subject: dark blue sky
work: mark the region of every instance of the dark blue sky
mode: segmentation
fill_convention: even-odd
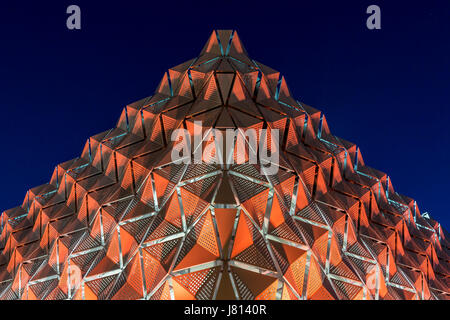
[[[72,1],[2,1],[0,5],[0,92],[2,145],[0,195],[0,211],[19,205],[29,188],[48,182],[56,164],[79,156],[88,137],[113,127],[126,104],[152,94],[165,70],[198,55],[213,29],[236,29],[251,57],[283,73],[294,97],[324,112],[333,133],[357,144],[361,149],[366,164],[389,174],[396,190],[417,200],[422,213],[427,211],[448,229],[450,222],[449,196],[450,178],[450,1],[313,1],[210,1],[206,2],[176,1]],[[69,31],[66,27],[66,7],[72,4],[80,5],[82,12],[82,31]],[[374,3],[381,7],[382,29],[371,31],[366,28],[366,7]]]

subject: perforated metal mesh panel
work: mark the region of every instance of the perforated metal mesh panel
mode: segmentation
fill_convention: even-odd
[[[319,111],[294,99],[280,73],[249,58],[236,32],[228,30],[213,31],[199,57],[170,69],[164,76],[154,95],[126,106],[115,128],[89,138],[81,156],[57,166],[49,184],[30,189],[21,205],[2,213],[0,224],[0,299],[445,299],[449,298],[449,238],[440,225],[426,214],[422,215],[415,201],[394,191],[392,183],[386,174],[365,165],[358,147],[331,134],[325,116]],[[260,164],[174,163],[171,154],[174,148],[179,151],[183,145],[174,145],[170,138],[176,128],[186,128],[192,138],[197,121],[202,121],[204,131],[211,129],[278,129],[280,133],[280,156],[277,174],[267,175]],[[201,145],[209,148],[208,159],[224,156],[211,139]],[[246,160],[257,150],[245,153]],[[235,150],[229,158],[238,158]]]

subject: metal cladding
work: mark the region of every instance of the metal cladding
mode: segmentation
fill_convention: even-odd
[[[421,214],[415,201],[394,191],[392,183],[386,174],[365,165],[357,146],[331,134],[324,113],[291,98],[285,79],[276,71],[249,58],[236,32],[228,30],[213,31],[199,57],[168,70],[154,95],[126,106],[115,128],[89,138],[80,157],[60,164],[55,168],[50,183],[29,190],[21,206],[6,211],[1,215],[0,260],[0,299],[446,299],[450,298],[449,237],[440,225],[426,214]],[[171,153],[175,144],[171,138],[175,128],[185,128],[193,135],[196,120],[201,121],[205,135],[204,144],[218,154],[208,129],[278,129],[280,133],[278,173],[266,175],[259,164],[173,163]]]

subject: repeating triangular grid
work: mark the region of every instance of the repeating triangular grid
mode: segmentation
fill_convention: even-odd
[[[364,164],[359,147],[331,134],[324,113],[292,98],[283,76],[279,72],[249,58],[236,32],[229,30],[214,31],[198,57],[168,70],[164,75],[154,95],[126,106],[115,128],[89,138],[80,157],[57,165],[49,184],[29,189],[21,206],[2,212],[0,223],[0,299],[446,299],[450,298],[450,240],[442,227],[427,214],[421,214],[415,200],[395,192],[389,176]],[[201,121],[204,129],[278,129],[282,140],[278,174],[266,175],[259,164],[172,163],[171,154],[174,148],[181,148],[171,140],[174,129],[186,128],[192,137],[197,121]],[[202,156],[204,161],[223,156],[214,144],[214,134],[206,132],[202,145],[209,147],[210,153]],[[244,156],[246,161],[257,150],[250,150]]]

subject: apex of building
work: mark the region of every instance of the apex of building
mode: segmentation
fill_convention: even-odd
[[[89,138],[80,157],[58,164],[49,183],[29,190],[20,206],[4,211],[0,219],[0,299],[355,299],[449,299],[449,238],[441,225],[427,214],[422,215],[415,201],[396,192],[388,175],[366,165],[357,145],[332,135],[324,113],[292,98],[283,76],[279,72],[249,58],[236,32],[229,30],[214,30],[198,57],[169,69],[164,75],[154,95],[125,106],[116,127]],[[258,151],[258,163],[209,161],[222,153],[215,138],[230,128],[236,128],[229,160],[239,154],[249,158],[259,150],[278,151],[275,173],[268,173]],[[185,159],[195,158],[195,148],[188,148],[190,139],[174,139],[176,131],[201,139],[199,146],[205,146],[201,161],[176,162],[172,151],[186,150]],[[260,142],[252,147],[246,134],[248,129],[279,133],[279,144],[275,147]],[[238,134],[249,148],[238,149]],[[205,130],[196,135],[198,121]]]

